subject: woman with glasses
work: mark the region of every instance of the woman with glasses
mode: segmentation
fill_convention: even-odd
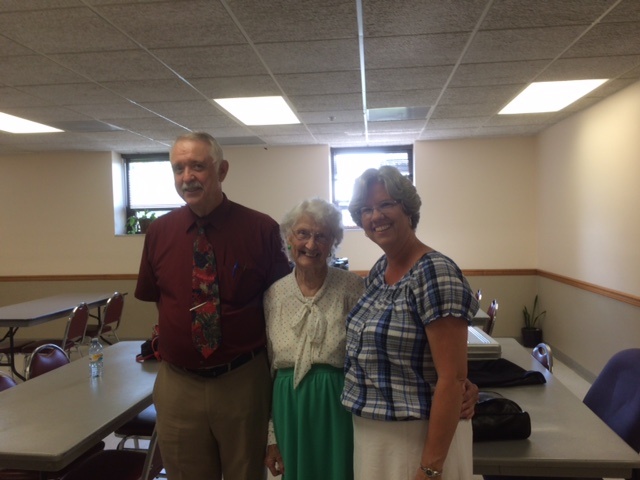
[[[282,474],[285,480],[348,480],[353,478],[353,439],[351,415],[341,406],[340,397],[344,382],[343,370],[345,355],[345,318],[363,292],[364,280],[357,274],[329,266],[330,259],[343,238],[341,213],[335,206],[321,199],[304,200],[287,214],[280,225],[280,232],[290,260],[295,265],[292,273],[273,284],[265,294],[264,303],[269,353],[274,380],[272,415],[265,464],[274,476]]]
[[[449,258],[425,244],[415,234],[420,215],[421,200],[413,184],[394,167],[366,170],[356,181],[349,210],[355,223],[364,230],[366,236],[383,249],[384,254],[373,266],[366,281],[366,291],[347,318],[347,350],[345,364],[346,378],[341,402],[353,414],[354,432],[354,461],[355,479],[386,479],[403,480],[433,478],[465,480],[472,478],[472,427],[469,412],[460,414],[467,382],[467,328],[479,307],[477,299],[458,266]]]

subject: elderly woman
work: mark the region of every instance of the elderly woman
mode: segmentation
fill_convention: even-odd
[[[366,281],[366,291],[347,318],[347,350],[345,364],[346,375],[342,403],[354,416],[354,467],[356,479],[390,479],[399,480],[436,478],[461,480],[472,478],[472,426],[469,420],[460,419],[467,369],[467,327],[479,307],[473,292],[458,266],[449,258],[420,241],[415,232],[420,216],[421,201],[413,184],[394,167],[366,170],[356,181],[349,210],[355,222],[373,242],[382,248],[384,254],[373,267]]]
[[[290,480],[345,480],[353,478],[353,439],[351,415],[341,406],[340,397],[344,382],[343,370],[345,355],[345,317],[363,293],[364,280],[356,274],[329,266],[329,260],[343,237],[341,214],[335,206],[321,199],[312,199],[304,201],[290,211],[281,222],[280,231],[290,259],[295,265],[292,273],[273,284],[265,294],[264,303],[269,353],[272,371],[275,375],[272,408],[272,420],[265,463],[273,475],[284,473],[283,478]]]

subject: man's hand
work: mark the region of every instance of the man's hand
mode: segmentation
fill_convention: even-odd
[[[475,405],[479,398],[479,390],[477,386],[466,379],[464,384],[463,399],[460,418],[470,420],[473,416],[475,412]]]
[[[282,458],[277,444],[272,444],[267,446],[267,449],[264,462],[265,465],[269,470],[273,476],[278,476],[284,473],[284,466]]]

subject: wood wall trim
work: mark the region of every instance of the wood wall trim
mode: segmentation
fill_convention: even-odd
[[[462,272],[467,276],[531,276],[536,275],[593,293],[635,306],[640,308],[640,297],[593,284],[543,270],[531,269],[469,269]],[[33,282],[56,281],[102,281],[137,280],[138,274],[107,274],[93,275],[88,274],[84,275],[44,275],[22,276],[0,276],[0,282]],[[353,272],[364,277],[369,273],[365,270],[354,270]]]
[[[137,280],[139,274],[85,274],[81,275],[43,275],[21,276],[0,276],[0,282],[32,282],[55,281],[98,281]]]
[[[629,294],[604,287],[599,286],[594,284],[574,279],[542,270],[538,270],[537,274],[542,277],[546,278],[597,294],[622,302],[638,307],[640,307],[640,297]]]
[[[640,297],[593,284],[568,277],[541,270],[533,269],[468,269],[462,271],[466,277],[479,276],[539,276],[553,280],[570,286],[597,294],[638,307],[640,307]],[[368,271],[356,271],[354,272],[364,277],[368,274]]]
[[[464,276],[529,276],[538,274],[536,269],[470,269],[468,270],[463,270]],[[353,272],[363,277],[367,276],[369,272],[362,270],[355,270]]]
[[[528,276],[537,275],[537,270],[535,269],[464,269],[463,272],[465,276]]]

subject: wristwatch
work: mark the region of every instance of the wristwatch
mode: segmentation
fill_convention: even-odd
[[[420,464],[420,468],[427,478],[433,478],[440,477],[442,473],[442,472],[435,470],[430,467],[425,467],[421,465]]]

